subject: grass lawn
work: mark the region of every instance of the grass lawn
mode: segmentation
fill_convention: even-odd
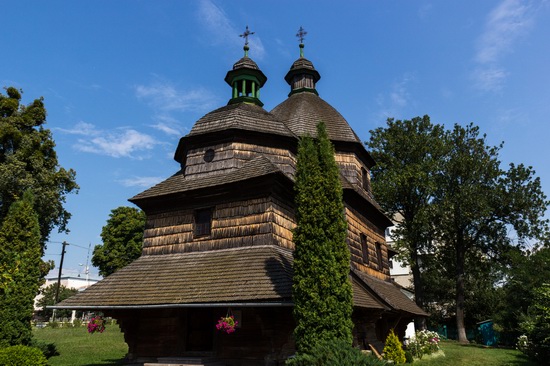
[[[107,326],[105,333],[88,334],[86,327],[76,328],[51,328],[35,329],[34,333],[37,339],[50,343],[55,343],[60,354],[49,359],[50,366],[80,366],[121,365],[127,350],[127,346],[117,325]],[[532,363],[519,351],[506,349],[488,348],[476,345],[462,345],[453,341],[442,341],[440,344],[445,356],[437,357],[426,356],[413,364],[417,366],[453,366],[457,365],[480,366],[537,366]]]
[[[487,366],[535,366],[536,364],[529,361],[520,351],[507,349],[493,348],[489,348],[477,345],[463,345],[453,341],[441,341],[440,346],[446,356],[442,357],[424,357],[420,360],[414,363],[415,366],[445,366],[450,365]]]
[[[127,352],[127,346],[118,325],[108,325],[104,333],[99,333],[89,334],[86,327],[74,328],[58,328],[54,329],[50,328],[34,329],[34,334],[37,339],[49,343],[54,343],[60,355],[49,359],[50,366],[76,366],[117,365],[122,364],[122,361]]]

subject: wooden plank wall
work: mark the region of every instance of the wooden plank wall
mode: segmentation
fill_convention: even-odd
[[[286,149],[263,146],[238,142],[231,142],[193,149],[188,152],[185,170],[185,176],[188,178],[198,178],[222,172],[228,172],[236,169],[240,167],[246,162],[260,155],[262,155],[266,157],[287,174],[293,176],[295,171],[296,159],[294,155]],[[210,162],[204,162],[204,153],[211,148],[215,152],[214,159]]]
[[[183,208],[156,214],[148,215],[146,227],[144,234],[144,242],[142,255],[165,254],[232,248],[244,246],[274,244],[293,249],[292,236],[292,230],[295,226],[294,213],[292,207],[281,200],[271,197],[266,197],[219,204],[213,207],[212,228],[211,235],[204,237],[193,238],[194,222],[194,208]]]
[[[360,188],[362,188],[362,177],[361,168],[365,169],[368,174],[368,179],[370,183],[370,171],[357,157],[354,153],[350,152],[336,152],[335,159],[342,173],[348,180],[351,184],[355,185]],[[370,194],[372,192],[367,192]]]
[[[347,205],[345,209],[348,223],[348,242],[350,249],[352,266],[371,275],[384,280],[389,278],[389,266],[387,246],[385,242],[384,231],[373,224],[366,218],[358,212]],[[368,264],[364,263],[363,259],[360,234],[364,234],[367,238],[369,258]],[[376,249],[376,243],[381,243],[383,268],[379,270],[378,265]]]

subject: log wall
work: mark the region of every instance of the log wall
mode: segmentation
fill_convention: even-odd
[[[185,176],[188,178],[198,178],[214,174],[232,171],[243,166],[244,163],[260,155],[265,156],[277,166],[282,171],[289,175],[293,176],[295,171],[296,159],[294,155],[286,149],[236,142],[228,142],[228,143],[206,146],[188,151],[185,169]],[[210,162],[204,161],[205,152],[210,149],[214,150],[214,159]]]
[[[346,205],[346,217],[348,224],[348,235],[347,239],[350,250],[352,266],[375,277],[382,279],[389,279],[389,263],[387,246],[385,242],[384,231],[373,224],[365,217],[355,210]],[[361,240],[361,234],[366,236],[368,247],[368,263],[364,262]],[[380,243],[382,255],[382,268],[379,268],[377,254],[376,243]]]
[[[144,242],[142,255],[165,254],[232,248],[246,246],[271,244],[293,249],[292,234],[291,230],[295,227],[294,213],[292,207],[273,197],[265,197],[215,205],[212,209],[211,235],[194,238],[194,209],[188,208],[175,209],[156,214],[148,214],[144,236]]]
[[[335,159],[339,167],[341,172],[348,180],[351,184],[355,185],[360,188],[365,189],[369,195],[373,195],[370,189],[370,172],[366,165],[361,162],[354,153],[350,152],[336,152]],[[362,169],[365,170],[367,174],[368,188],[363,187]]]

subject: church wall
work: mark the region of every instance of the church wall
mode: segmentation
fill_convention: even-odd
[[[185,252],[232,248],[245,246],[274,244],[293,249],[291,230],[295,227],[293,210],[291,206],[273,197],[264,197],[252,199],[222,203],[213,206],[211,228],[211,234],[203,237],[194,237],[194,221],[195,207],[167,210],[161,213],[148,213],[147,218],[142,255],[180,253]]]
[[[335,159],[339,167],[341,172],[348,180],[352,184],[364,189],[363,184],[362,169],[364,169],[367,173],[368,186],[367,193],[371,194],[370,189],[370,172],[368,168],[360,161],[354,153],[350,152],[345,152],[337,151],[335,155]]]
[[[295,156],[286,149],[270,147],[261,145],[238,142],[230,142],[188,150],[185,171],[186,178],[198,178],[223,172],[228,172],[236,169],[242,167],[244,163],[260,155],[265,156],[284,172],[290,175],[294,175],[296,160]],[[205,152],[210,149],[214,150],[214,159],[210,162],[204,161]]]
[[[389,279],[389,268],[388,253],[383,230],[374,225],[366,218],[357,211],[346,205],[346,217],[348,224],[348,235],[347,239],[350,250],[352,266],[375,277],[382,279]],[[364,263],[363,252],[361,241],[361,234],[365,235],[368,248],[368,263]],[[379,242],[382,256],[382,269],[378,268],[378,262],[376,244]]]

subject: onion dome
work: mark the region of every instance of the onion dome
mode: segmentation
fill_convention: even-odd
[[[320,78],[320,74],[315,69],[312,62],[305,58],[303,55],[304,44],[300,42],[300,57],[292,65],[289,71],[285,77],[286,82],[291,86],[291,90],[289,96],[293,94],[305,91],[318,94],[315,88],[316,83]]]
[[[264,85],[267,80],[267,78],[252,59],[248,57],[249,46],[245,43],[244,50],[244,57],[239,60],[233,65],[233,69],[228,72],[224,80],[232,87],[232,97],[227,104],[244,103],[251,103],[261,107],[263,104],[260,100],[260,88]]]
[[[317,124],[322,120],[325,124],[329,138],[334,141],[341,141],[357,143],[361,143],[361,141],[351,128],[342,115],[328,103],[318,96],[316,89],[316,82],[320,80],[320,74],[314,67],[312,62],[303,57],[304,44],[300,42],[300,56],[292,65],[285,78],[291,87],[291,91],[288,98],[283,102],[274,108],[271,112],[274,116],[284,123],[292,132],[298,136],[306,136],[304,135],[316,136],[317,132]]]

